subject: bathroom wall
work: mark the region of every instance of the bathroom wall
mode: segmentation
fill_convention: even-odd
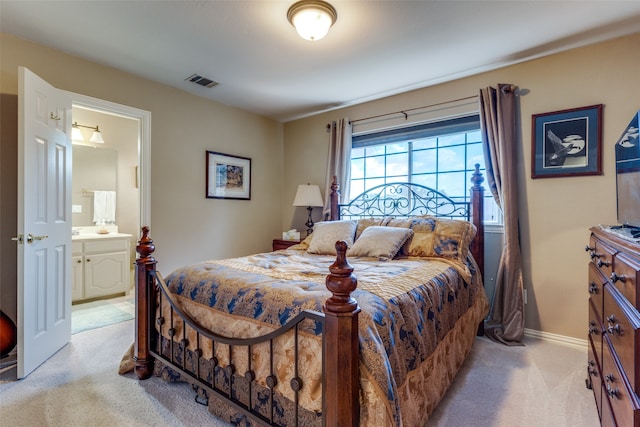
[[[116,191],[116,222],[119,232],[137,236],[140,228],[140,213],[138,179],[138,147],[139,121],[78,107],[74,107],[72,111],[72,121],[85,126],[98,126],[104,139],[104,144],[96,144],[88,142],[93,130],[84,128],[80,128],[86,141],[81,148],[81,152],[86,150],[85,146],[99,151],[100,155],[82,155],[79,159],[96,158],[102,157],[104,161],[113,156],[116,160],[113,164],[113,177],[105,177],[105,171],[101,169],[105,163],[94,164],[89,168],[75,163],[76,158],[74,154],[73,175],[73,204],[79,204],[83,206],[82,213],[73,213],[73,227],[92,225],[92,210],[93,196],[89,194],[82,194],[82,189],[90,191],[112,189]],[[114,188],[106,188],[110,179],[114,179]],[[74,149],[80,146],[74,143]]]

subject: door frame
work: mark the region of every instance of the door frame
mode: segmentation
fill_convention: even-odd
[[[150,162],[151,156],[151,112],[144,110],[72,92],[65,91],[72,101],[72,107],[75,106],[94,111],[139,120],[140,124],[140,132],[138,136],[139,164],[138,176],[139,180],[139,211],[140,226],[151,226],[151,166]],[[135,236],[137,241],[139,236]]]

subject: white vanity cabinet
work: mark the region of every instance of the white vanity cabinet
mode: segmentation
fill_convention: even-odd
[[[73,252],[72,259],[72,301],[96,298],[127,292],[130,288],[130,276],[131,272],[130,247],[131,235],[118,233],[106,235],[87,235],[73,236],[72,248]]]

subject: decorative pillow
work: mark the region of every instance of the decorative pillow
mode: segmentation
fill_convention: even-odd
[[[385,217],[382,225],[389,227],[412,228],[413,218],[403,217]],[[406,244],[402,247],[399,255],[408,256],[408,252],[410,240],[407,240]]]
[[[308,235],[299,243],[300,249],[307,250],[313,237],[313,233]]]
[[[347,256],[355,256],[376,257],[384,259],[393,259],[404,244],[413,234],[413,230],[406,228],[378,226],[370,226],[365,229],[352,247],[347,252]]]
[[[384,218],[375,218],[371,218],[363,219],[359,219],[357,222],[357,226],[356,231],[355,238],[356,242],[364,230],[368,227],[373,226],[378,226],[382,225]]]
[[[343,220],[341,221],[332,221],[322,222],[315,224],[313,233],[307,252],[312,254],[331,255],[336,255],[335,245],[337,241],[344,240],[350,248],[354,243],[354,237],[357,224],[356,220]]]
[[[426,216],[414,218],[412,228],[414,235],[409,245],[408,256],[427,257],[443,257],[457,260],[464,263],[468,253],[470,243],[476,235],[476,227],[471,223],[467,221]]]
[[[411,228],[413,222],[413,218],[403,217],[385,217],[381,225],[389,227]]]

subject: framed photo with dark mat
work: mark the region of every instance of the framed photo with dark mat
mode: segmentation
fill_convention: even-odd
[[[601,156],[602,146],[602,116],[603,104],[532,115],[532,154],[531,175],[533,179],[540,178],[598,175],[602,174]]]

